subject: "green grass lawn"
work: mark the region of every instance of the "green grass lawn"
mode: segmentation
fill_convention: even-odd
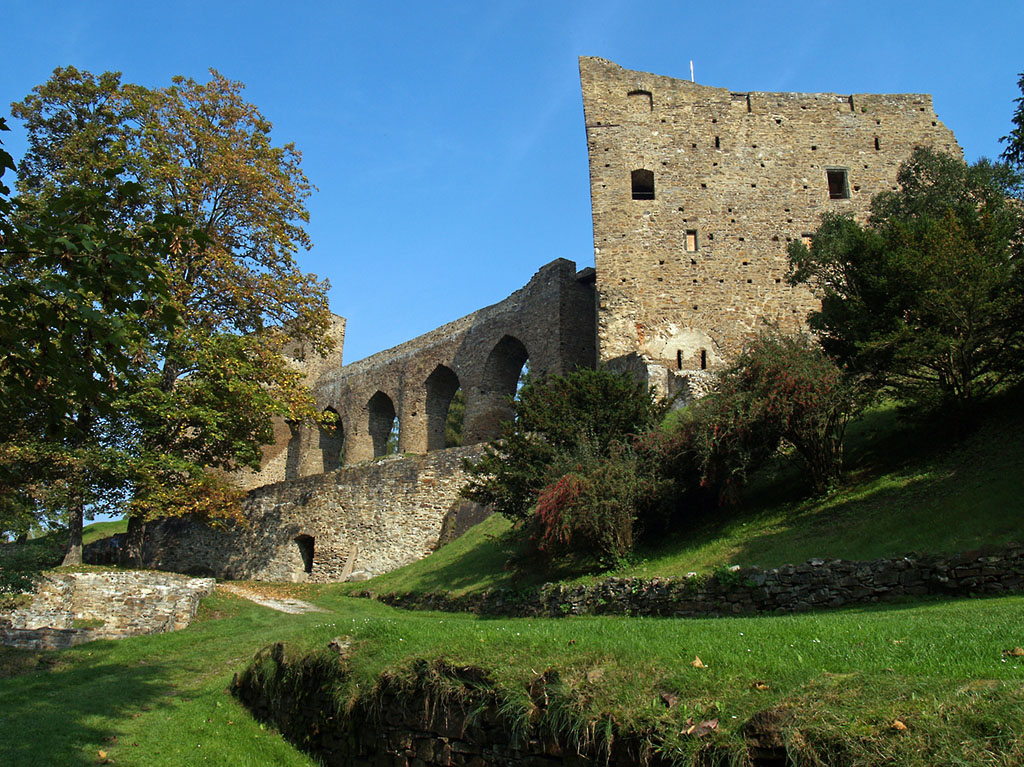
[[[290,656],[321,652],[333,636],[351,635],[355,652],[340,697],[368,695],[382,672],[411,675],[417,658],[485,668],[512,724],[531,712],[526,683],[548,670],[557,670],[560,680],[555,690],[573,714],[558,725],[580,736],[599,735],[612,718],[616,727],[660,733],[657,748],[686,762],[697,745],[677,735],[686,718],[720,720],[716,743],[741,751],[740,727],[756,711],[783,705],[795,715],[790,736],[796,746],[809,739],[864,756],[876,749],[899,764],[1013,764],[1019,758],[1024,716],[1024,664],[1004,652],[1024,644],[1023,597],[891,605],[809,615],[708,620],[599,617],[559,619],[488,620],[465,615],[405,613],[374,602],[346,598],[334,587],[293,588],[331,612],[296,616],[278,613],[221,593],[206,599],[199,620],[182,632],[89,644],[46,655],[0,649],[0,764],[18,767],[107,763],[129,765],[309,765],[313,763],[268,728],[261,727],[225,691],[234,672],[243,668],[261,646],[284,640]],[[895,718],[907,724],[906,732],[892,729]],[[662,694],[678,701],[668,709]],[[690,665],[698,655],[707,668]]]

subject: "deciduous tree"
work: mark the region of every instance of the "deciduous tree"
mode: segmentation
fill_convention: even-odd
[[[155,253],[180,320],[171,333],[153,335],[151,353],[137,369],[144,375],[119,398],[119,441],[140,456],[136,478],[128,550],[137,556],[144,514],[156,507],[144,501],[148,489],[182,483],[209,486],[208,467],[232,468],[259,463],[259,445],[271,440],[271,417],[316,418],[300,377],[281,354],[287,344],[298,339],[323,352],[329,317],[325,283],[297,268],[297,249],[309,246],[305,201],[312,190],[293,145],[274,146],[269,122],[242,95],[243,86],[213,71],[207,84],[178,76],[167,88],[150,89],[121,83],[118,72],[97,76],[68,67],[56,70],[52,78],[11,109],[27,124],[29,145],[18,188],[24,198],[42,204],[74,188],[109,192],[111,185],[131,181],[142,194],[115,207],[115,217],[132,229],[166,216],[181,222],[171,247]]]

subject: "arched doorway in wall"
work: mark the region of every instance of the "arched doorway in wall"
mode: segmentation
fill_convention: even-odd
[[[461,444],[461,435],[462,427],[459,407],[462,397],[457,403],[456,398],[461,392],[458,376],[446,365],[438,365],[425,382],[427,423],[427,450],[436,450]]]
[[[294,540],[298,547],[305,573],[312,573],[314,562],[314,538],[307,534],[300,534]]]
[[[344,464],[344,429],[340,416],[334,408],[329,407],[323,412],[333,418],[333,422],[321,424],[319,431],[319,446],[322,457],[324,473],[329,472],[338,468]]]
[[[465,433],[465,445],[486,441],[500,436],[500,422],[511,419],[513,413],[509,402],[516,394],[529,359],[529,354],[524,344],[517,338],[511,335],[505,335],[496,344],[488,355],[473,404],[467,403],[467,425]]]
[[[381,391],[377,391],[370,400],[368,404],[368,432],[371,438],[373,446],[373,454],[375,458],[397,452],[397,446],[399,426],[394,404],[390,397]]]

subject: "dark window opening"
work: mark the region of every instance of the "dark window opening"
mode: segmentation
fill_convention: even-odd
[[[293,541],[298,545],[303,564],[304,572],[311,573],[313,568],[314,556],[314,537],[303,534],[296,537]]]
[[[876,136],[874,139],[874,147],[876,151],[880,151],[880,138]]]
[[[850,196],[846,169],[827,169],[826,171],[829,194],[830,199],[848,199]]]
[[[682,370],[683,364],[682,360],[683,356],[682,354],[682,350],[677,350],[676,360],[677,362],[677,369]]]
[[[652,171],[644,169],[639,169],[631,171],[632,199],[637,200],[651,200],[655,199],[654,175]]]
[[[715,139],[715,147],[716,149],[720,149],[720,137],[716,136]]]
[[[701,370],[707,370],[707,353],[706,349],[701,349],[700,356],[700,366]]]

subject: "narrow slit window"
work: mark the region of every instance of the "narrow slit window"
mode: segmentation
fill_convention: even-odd
[[[652,171],[644,169],[638,169],[631,172],[632,199],[637,200],[651,200],[655,199],[654,175]]]
[[[826,170],[827,181],[829,194],[830,199],[846,199],[850,198],[847,169],[832,168]]]
[[[700,354],[700,366],[701,370],[707,370],[707,353],[706,349],[701,349]]]
[[[682,370],[683,366],[683,355],[682,350],[677,350],[676,360],[677,362],[677,369]]]
[[[687,252],[694,252],[698,250],[697,231],[695,230],[686,230],[685,237],[685,248]]]

